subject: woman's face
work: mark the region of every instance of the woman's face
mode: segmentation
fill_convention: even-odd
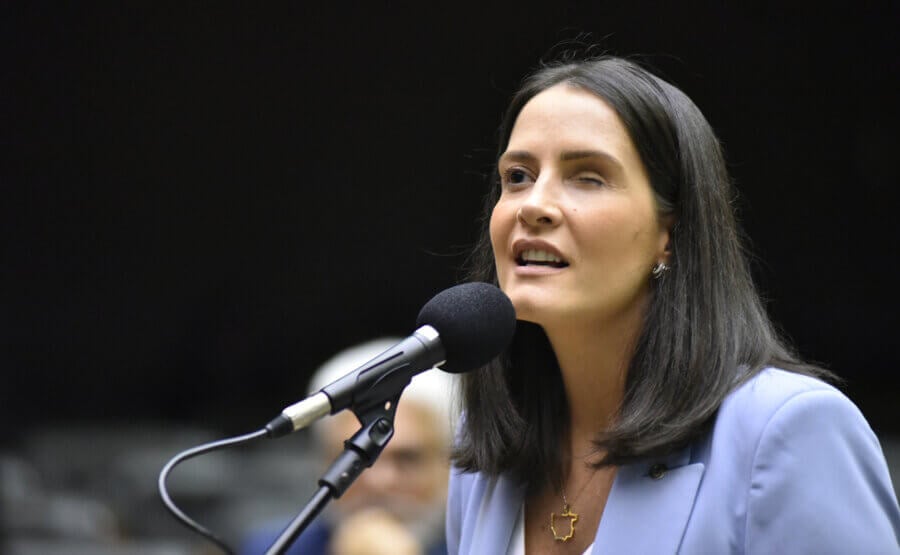
[[[616,113],[600,97],[562,83],[535,96],[523,108],[515,121],[507,149],[499,159],[502,193],[491,215],[490,232],[500,286],[513,302],[519,319],[543,325],[572,324],[612,324],[621,318],[632,318],[643,310],[648,295],[651,269],[659,261],[665,261],[668,230],[658,216],[654,195],[636,149]]]

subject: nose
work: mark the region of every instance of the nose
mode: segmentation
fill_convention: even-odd
[[[556,188],[551,178],[543,179],[539,178],[531,188],[527,196],[523,201],[517,212],[517,220],[528,227],[555,227],[562,221],[562,213],[556,193]]]

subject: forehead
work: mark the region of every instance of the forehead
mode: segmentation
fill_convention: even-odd
[[[536,95],[525,104],[517,117],[512,130],[507,150],[533,150],[539,146],[553,146],[565,149],[596,147],[622,154],[634,150],[631,140],[619,116],[608,103],[593,93],[562,82]]]

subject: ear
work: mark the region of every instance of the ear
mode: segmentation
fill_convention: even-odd
[[[657,253],[657,260],[666,264],[670,264],[671,252],[671,237],[677,220],[673,214],[668,214],[659,216],[660,229]]]

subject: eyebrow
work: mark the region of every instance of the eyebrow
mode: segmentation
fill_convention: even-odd
[[[622,163],[614,156],[606,152],[598,150],[575,150],[573,151],[566,151],[562,152],[559,158],[562,161],[572,161],[590,158],[600,158],[610,163],[620,169],[622,168]],[[501,155],[499,161],[511,160],[516,161],[535,161],[536,157],[531,153],[527,151],[507,151]]]

